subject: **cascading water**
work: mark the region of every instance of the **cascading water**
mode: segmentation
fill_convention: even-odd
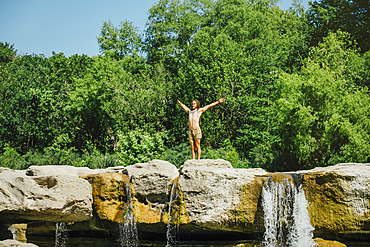
[[[130,185],[126,184],[127,205],[126,206],[124,214],[124,224],[119,224],[119,242],[120,246],[124,246],[137,247],[139,242],[138,238],[138,234],[137,230],[136,221],[132,208],[132,202]]]
[[[175,191],[176,185],[175,180],[172,185],[169,203],[168,212],[168,216],[167,231],[166,235],[167,241],[167,243],[166,247],[169,247],[176,246],[176,241],[177,225],[172,223],[175,221],[176,213],[174,210],[175,209],[173,203],[177,198],[178,196],[178,191]]]
[[[57,222],[56,225],[55,242],[55,247],[65,247],[67,246],[67,242],[68,238],[66,233],[67,227],[67,226],[66,222]]]
[[[315,246],[315,242],[313,240],[313,232],[314,228],[312,227],[307,209],[308,204],[301,184],[296,187],[291,177],[284,177],[281,179],[274,179],[273,177],[269,177],[262,189],[262,204],[264,215],[264,221],[265,231],[263,237],[262,246],[271,247],[276,247],[289,246],[293,247],[310,246]]]

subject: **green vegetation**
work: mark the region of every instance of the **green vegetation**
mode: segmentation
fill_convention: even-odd
[[[277,7],[275,1],[265,0],[161,0],[149,10],[146,28],[142,34],[129,20],[122,21],[117,28],[110,21],[104,22],[97,40],[102,54],[93,58],[83,55],[65,56],[61,53],[46,57],[42,55],[19,55],[12,44],[0,42],[0,165],[14,169],[24,169],[31,165],[61,164],[97,168],[146,162],[155,158],[167,160],[179,167],[191,156],[187,136],[188,122],[186,114],[176,104],[177,98],[189,106],[192,99],[198,99],[203,106],[225,96],[226,102],[204,113],[200,122],[204,134],[202,141],[202,158],[221,158],[230,161],[234,167],[261,167],[270,171],[296,170],[331,165],[341,162],[370,162],[370,100],[368,88],[370,84],[369,7],[360,1],[340,0],[340,12],[337,2],[330,0],[314,1],[306,12],[296,1],[287,12]]]

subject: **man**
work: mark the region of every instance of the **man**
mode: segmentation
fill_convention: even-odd
[[[201,155],[200,140],[202,137],[202,133],[199,125],[200,121],[200,118],[203,112],[204,112],[210,108],[220,103],[226,102],[224,98],[221,98],[221,99],[217,101],[202,108],[200,108],[199,101],[197,100],[193,100],[191,104],[191,106],[193,110],[191,110],[186,106],[178,100],[177,99],[177,104],[179,104],[188,114],[189,112],[189,140],[191,145],[192,153],[192,158],[195,159],[195,148],[197,148],[197,152],[198,160],[199,160]]]

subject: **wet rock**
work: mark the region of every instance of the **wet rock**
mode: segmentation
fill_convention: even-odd
[[[129,198],[127,198],[127,185],[131,192],[131,193],[135,195],[134,188],[131,186],[129,177],[127,175],[120,173],[103,173],[101,174],[93,174],[82,176],[80,177],[87,180],[92,186],[92,193],[94,201],[94,210],[97,214],[100,219],[108,220],[122,224],[123,224],[123,215],[125,212]]]
[[[151,224],[161,222],[161,217],[165,204],[167,201],[168,191],[170,183],[179,175],[177,168],[167,161],[155,160],[146,163],[141,163],[126,167],[125,173],[129,176],[136,192],[134,205],[137,222],[142,223],[149,223]]]
[[[348,246],[344,244],[337,241],[323,240],[325,239],[319,238],[315,238],[314,241],[316,242],[317,246],[318,247],[345,247]]]
[[[340,164],[333,166],[316,168],[306,172],[304,176],[304,187],[309,206],[309,211],[312,225],[315,227],[315,232],[330,232],[335,233],[349,231],[370,231],[370,205],[369,201],[370,195],[370,164],[360,164],[350,163],[348,164]]]
[[[12,232],[13,238],[13,239],[19,241],[23,243],[25,243],[27,242],[26,233],[27,228],[27,224],[13,224],[7,229]]]

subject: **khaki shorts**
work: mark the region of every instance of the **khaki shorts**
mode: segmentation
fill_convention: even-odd
[[[189,132],[189,141],[193,143],[194,142],[197,140],[202,138],[202,133],[200,128],[196,128],[198,129],[190,129]]]

